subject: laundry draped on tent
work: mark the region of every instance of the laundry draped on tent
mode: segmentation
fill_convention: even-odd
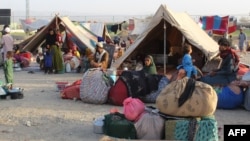
[[[113,33],[117,34],[117,32],[122,30],[122,25],[127,22],[125,21],[122,22],[117,24],[107,24],[107,28],[109,32],[113,32]]]
[[[222,17],[217,15],[213,16],[204,16],[200,18],[202,24],[202,28],[205,30],[211,30],[213,34],[223,35],[227,33],[229,34],[235,32],[237,28],[237,21],[236,17],[232,16],[226,16]]]

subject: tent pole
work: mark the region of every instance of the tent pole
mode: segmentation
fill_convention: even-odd
[[[166,73],[166,24],[164,19],[164,76]]]
[[[230,15],[228,15],[227,24],[226,29],[225,38],[228,39],[228,33],[229,25]]]

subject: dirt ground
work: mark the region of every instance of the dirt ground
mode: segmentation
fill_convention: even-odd
[[[61,99],[59,92],[56,90],[55,81],[67,81],[71,83],[81,78],[83,74],[75,73],[56,74],[46,75],[37,69],[33,69],[35,73],[28,73],[29,69],[14,73],[14,87],[24,88],[24,98],[15,100],[8,99],[4,100],[0,100],[0,141],[98,141],[103,135],[94,133],[92,124],[94,119],[107,114],[112,107],[117,107],[121,113],[123,108],[110,105],[102,105],[86,104],[79,100],[69,100]],[[232,110],[217,110],[215,114],[219,126],[223,128],[223,124],[250,124],[250,112],[243,109],[243,108]],[[2,67],[0,70],[0,80],[4,82],[4,77]],[[221,140],[223,140],[223,130],[220,132]]]

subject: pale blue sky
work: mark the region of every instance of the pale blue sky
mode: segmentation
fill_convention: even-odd
[[[222,15],[249,15],[250,11],[250,0],[29,0],[30,14],[31,15],[35,13],[35,11],[41,11],[44,15],[48,15],[52,13],[56,13],[72,15],[150,15],[154,14],[160,5],[161,4],[166,4],[171,10],[179,12],[186,12],[191,15],[215,15],[213,14]],[[17,16],[18,14],[23,13],[19,11],[25,12],[26,8],[26,0],[1,0],[0,8],[11,8],[13,13]]]

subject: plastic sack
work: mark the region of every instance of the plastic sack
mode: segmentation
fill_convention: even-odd
[[[126,118],[131,121],[136,121],[145,110],[145,106],[143,102],[140,99],[130,97],[126,98],[123,102],[123,111]]]
[[[143,113],[139,120],[135,123],[136,133],[137,131],[137,137],[138,139],[153,140],[158,140],[162,139],[163,135],[164,127],[164,122],[165,122],[163,118],[157,113],[150,112],[146,111],[148,112]]]

